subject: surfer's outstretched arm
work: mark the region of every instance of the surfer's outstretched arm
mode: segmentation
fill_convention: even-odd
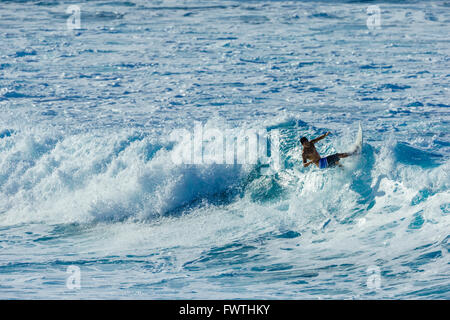
[[[323,139],[331,133],[329,132],[328,132],[310,141],[313,143],[315,143]]]

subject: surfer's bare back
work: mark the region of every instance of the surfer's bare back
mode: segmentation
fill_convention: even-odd
[[[339,165],[339,159],[347,157],[351,155],[350,153],[338,153],[328,156],[324,158],[321,158],[315,147],[315,143],[323,139],[331,133],[328,132],[310,141],[305,137],[301,137],[300,141],[303,147],[302,155],[303,161],[303,166],[307,167],[313,163],[321,169],[334,166]]]

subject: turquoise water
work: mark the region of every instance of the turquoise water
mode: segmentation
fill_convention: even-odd
[[[442,1],[389,2],[237,1],[3,1],[0,14],[0,298],[107,299],[448,299],[450,286],[449,267],[449,82],[449,5]],[[279,133],[282,168],[272,175],[262,175],[260,165],[178,165],[171,160],[182,145],[170,140],[170,133],[181,128],[193,131],[196,123],[233,134],[245,128]],[[303,135],[311,138],[330,131],[331,135],[317,144],[321,156],[350,150],[360,121],[365,131],[362,155],[342,160],[343,168],[323,170],[302,167],[299,140]],[[382,23],[374,30],[367,26],[367,7],[378,4]],[[80,29],[67,29],[68,5],[80,7]],[[67,284],[72,269],[79,270],[80,287],[74,288]]]

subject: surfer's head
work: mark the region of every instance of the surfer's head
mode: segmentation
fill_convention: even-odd
[[[302,137],[300,140],[300,142],[304,147],[305,145],[305,143],[309,142],[307,138],[306,137]]]

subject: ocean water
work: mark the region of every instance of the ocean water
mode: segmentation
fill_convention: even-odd
[[[450,3],[443,1],[343,1],[143,1],[2,1],[0,8],[0,299],[450,299],[449,249],[450,229],[449,155]],[[245,128],[279,132],[282,168],[272,175],[261,174],[257,164],[176,164],[173,160],[182,143],[169,139],[173,130],[194,130],[196,124],[234,134]],[[352,146],[360,121],[364,129],[363,154],[342,160],[343,167],[324,170],[301,166],[299,137],[315,137],[329,130],[332,134],[317,144],[320,155],[346,151]],[[372,8],[379,16],[368,15],[368,7]]]

